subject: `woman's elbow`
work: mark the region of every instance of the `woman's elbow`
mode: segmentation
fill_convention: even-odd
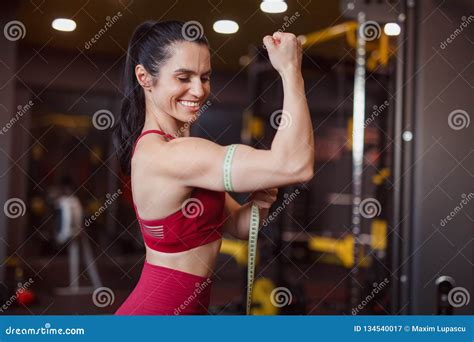
[[[301,173],[300,178],[301,176],[300,181],[303,182],[307,182],[311,180],[314,176],[314,166],[312,165],[304,168],[300,173]]]
[[[294,166],[288,170],[287,177],[292,180],[292,183],[301,183],[306,182],[310,180],[314,177],[314,164],[308,162],[308,163],[296,166]]]

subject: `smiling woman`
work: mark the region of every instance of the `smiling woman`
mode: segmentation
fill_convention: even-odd
[[[293,34],[279,32],[263,38],[272,64],[282,77],[285,95],[283,113],[290,116],[291,126],[277,130],[271,150],[260,150],[244,145],[233,145],[229,148],[201,138],[189,137],[189,123],[195,121],[210,92],[210,77],[211,71],[209,47],[200,25],[171,21],[167,22],[145,22],[136,29],[129,44],[125,72],[125,94],[119,119],[114,132],[115,142],[123,172],[131,177],[133,204],[145,244],[146,258],[140,279],[134,290],[116,313],[122,315],[206,314],[209,304],[213,271],[224,231],[239,239],[248,239],[252,204],[256,204],[262,221],[268,213],[268,209],[276,199],[276,187],[307,181],[312,177],[314,161],[314,140],[301,72],[301,47]],[[225,193],[230,189],[236,192],[254,192],[253,201],[241,206]],[[184,137],[179,137],[184,130]]]

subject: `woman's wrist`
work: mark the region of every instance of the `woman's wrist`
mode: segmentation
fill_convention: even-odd
[[[301,72],[302,71],[296,68],[290,67],[279,73],[284,83],[290,83],[294,84],[303,83],[303,77]]]
[[[295,92],[298,94],[304,94],[304,80],[301,71],[295,71],[291,72],[287,71],[287,72],[281,74],[284,92],[285,94],[289,94],[293,92]]]

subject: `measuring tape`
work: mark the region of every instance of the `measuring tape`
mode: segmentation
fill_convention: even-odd
[[[247,284],[247,291],[246,314],[249,315],[251,306],[252,293],[254,282],[257,246],[259,222],[260,220],[259,213],[259,209],[256,204],[252,204],[250,216],[248,249],[248,261]],[[226,191],[233,191],[231,176],[231,170],[233,155],[237,145],[233,144],[228,149],[224,159],[223,169],[224,187]]]

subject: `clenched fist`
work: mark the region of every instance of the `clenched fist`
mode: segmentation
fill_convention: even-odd
[[[251,196],[252,201],[260,208],[262,208],[269,209],[273,203],[274,203],[277,198],[278,189],[277,188],[274,188],[270,189],[260,190],[252,193]]]
[[[263,38],[263,42],[268,52],[271,64],[280,74],[284,74],[286,72],[300,72],[301,70],[302,51],[301,44],[293,33],[275,32],[272,36],[268,35]]]

